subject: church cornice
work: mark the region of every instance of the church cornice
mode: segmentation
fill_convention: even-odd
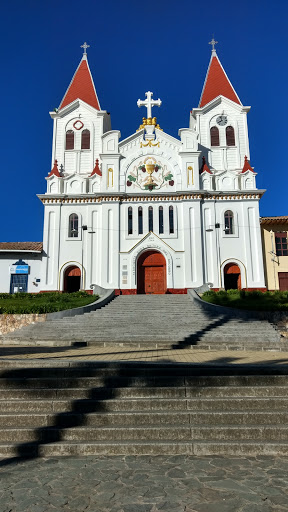
[[[259,200],[265,192],[265,190],[252,190],[250,191],[227,191],[223,192],[219,191],[204,191],[178,192],[170,194],[161,193],[153,195],[143,194],[125,194],[127,193],[100,194],[60,195],[62,194],[55,195],[49,194],[37,195],[43,204],[75,204],[80,203],[87,204],[92,203],[115,202],[123,203],[138,202],[150,202],[173,201],[185,201],[196,200],[213,201],[242,200]]]

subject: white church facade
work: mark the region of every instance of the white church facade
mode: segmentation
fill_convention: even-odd
[[[259,215],[259,201],[264,191],[256,189],[256,174],[250,163],[247,117],[250,107],[243,106],[221,64],[213,44],[211,57],[199,105],[191,111],[189,127],[179,129],[179,138],[175,138],[161,130],[154,115],[162,103],[148,90],[145,100],[138,100],[138,107],[148,110],[138,130],[123,141],[119,130],[111,130],[110,114],[101,108],[87,60],[86,47],[84,43],[84,54],[59,108],[50,114],[54,122],[52,156],[52,169],[47,178],[47,192],[38,196],[44,206],[44,222],[43,245],[38,244],[38,251],[28,245],[0,243],[1,291],[73,291],[79,289],[91,290],[95,285],[114,290],[119,294],[156,293],[185,293],[188,288],[196,288],[208,284],[212,289],[228,288],[265,289]],[[25,286],[20,284],[21,266],[26,268]]]

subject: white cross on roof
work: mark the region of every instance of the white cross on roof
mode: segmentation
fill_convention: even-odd
[[[81,45],[81,49],[82,48],[84,49],[83,54],[83,55],[87,55],[87,48],[91,47],[89,46],[91,45],[88,45],[85,41],[83,45]]]
[[[149,91],[145,93],[146,97],[147,97],[146,100],[142,100],[138,99],[137,104],[139,108],[143,106],[145,106],[147,109],[147,119],[150,118],[152,118],[152,108],[153,106],[157,106],[160,107],[162,103],[162,102],[158,97],[158,100],[154,100],[152,99],[153,93]]]
[[[215,45],[218,44],[218,40],[217,42],[214,38],[214,35],[212,39],[208,44],[212,45],[212,51],[215,51]]]

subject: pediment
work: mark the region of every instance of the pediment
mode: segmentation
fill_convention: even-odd
[[[203,177],[207,177],[211,178],[213,174],[214,174],[212,168],[209,172],[206,170],[202,171],[200,176],[203,178]]]
[[[249,169],[246,171],[241,173],[242,177],[243,176],[251,175],[254,176],[258,174],[254,171],[252,171]]]
[[[161,250],[167,250],[167,248],[173,252],[178,252],[180,251],[176,251],[169,245],[157,235],[153,232],[149,232],[140,240],[128,251],[126,252],[130,253],[134,251],[135,249],[140,248],[146,249],[148,250],[149,248],[157,250],[157,249]]]
[[[145,131],[146,130],[142,129],[137,132],[132,134],[128,137],[119,143],[119,149],[126,150],[124,149],[132,144],[130,143],[135,143],[139,142],[139,148],[142,142],[142,148],[149,147],[155,147],[160,143],[161,148],[161,142],[171,145],[173,145],[180,149],[182,145],[181,141],[163,131],[156,128],[155,131],[155,140],[152,140],[150,145],[148,140],[144,140]],[[155,144],[156,146],[152,146]]]
[[[80,99],[77,99],[72,102],[60,110],[55,112],[50,112],[51,117],[54,118],[63,118],[69,115],[73,112],[78,109],[85,110],[90,113],[93,113],[95,116],[95,113],[102,114],[106,113],[106,111],[100,111],[87,103]]]
[[[46,178],[44,179],[50,182],[54,181],[53,180],[57,181],[63,178],[61,176],[59,177],[54,174],[53,174],[49,176],[44,177]]]
[[[244,112],[249,112],[249,111],[251,107],[245,107],[242,105],[238,104],[222,95],[219,95],[204,106],[201,108],[196,108],[192,110],[192,115],[197,112],[201,112],[203,114],[207,113],[211,110],[220,105],[223,106],[227,105],[226,106],[234,109],[239,112],[246,111]]]

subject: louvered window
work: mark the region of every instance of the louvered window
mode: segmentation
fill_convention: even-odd
[[[74,148],[74,131],[72,130],[68,130],[66,133],[66,150],[73,150]]]
[[[90,131],[86,129],[82,131],[81,138],[81,149],[90,149]]]
[[[230,210],[229,210],[225,212],[224,217],[225,234],[233,234],[234,232],[234,219],[233,212]]]
[[[231,126],[227,126],[226,129],[226,142],[227,146],[235,146],[235,137],[234,128]]]
[[[128,235],[131,235],[133,232],[133,214],[132,207],[129,207],[128,210]]]
[[[159,234],[163,234],[164,232],[163,215],[163,208],[161,205],[159,208]]]
[[[219,132],[218,128],[214,126],[210,129],[211,145],[212,146],[218,146],[220,145]]]
[[[74,213],[69,216],[69,227],[68,236],[72,238],[78,237],[78,215]]]

